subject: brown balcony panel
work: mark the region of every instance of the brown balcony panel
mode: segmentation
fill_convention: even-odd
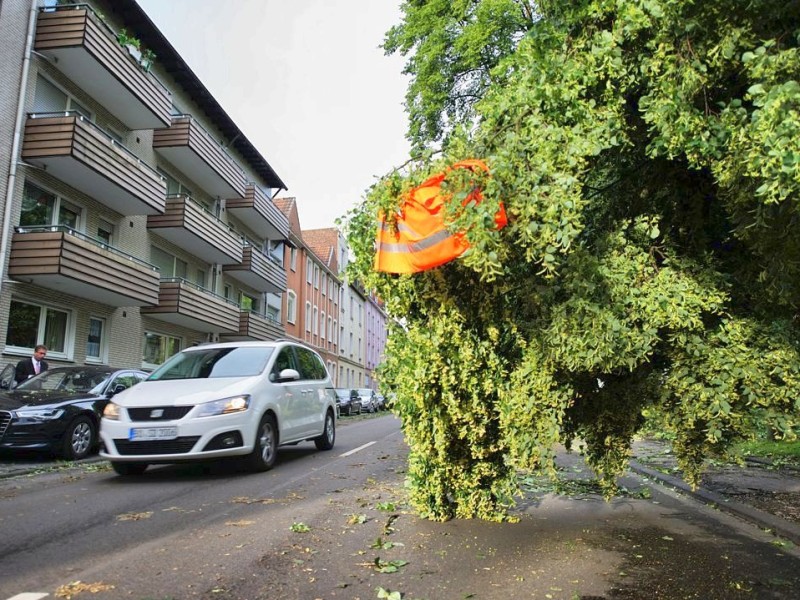
[[[242,261],[238,264],[223,266],[223,271],[232,277],[254,289],[260,292],[269,292],[279,294],[286,290],[287,280],[285,271],[262,253],[250,247],[244,247]]]
[[[9,276],[19,281],[30,283],[85,299],[112,306],[138,306],[151,305],[158,301],[159,281],[158,271],[69,233],[57,231],[53,232],[18,233],[13,234],[9,265]]]
[[[285,330],[283,325],[265,317],[248,311],[241,311],[239,319],[239,328],[238,333],[232,334],[221,334],[220,339],[224,341],[238,341],[259,340],[270,341],[285,337]]]
[[[166,194],[166,184],[156,171],[134,157],[88,122],[77,116],[76,115],[27,118],[22,151],[23,160],[42,167],[49,173],[123,215],[158,214],[164,212],[164,198]]]
[[[140,308],[141,314],[150,316],[171,323],[198,331],[210,333],[237,333],[239,326],[239,310],[237,306],[221,298],[182,281],[165,280],[161,281],[157,306]]]
[[[244,196],[247,182],[243,171],[235,164],[218,143],[214,142],[201,126],[189,116],[173,117],[171,127],[154,131],[153,146],[157,151],[201,186],[206,193],[221,198]]]
[[[224,224],[187,197],[172,197],[167,199],[164,214],[148,216],[147,225],[149,230],[190,252],[208,263],[221,264],[240,263],[242,259],[242,248],[241,239]]]
[[[247,185],[244,198],[231,198],[226,201],[226,209],[232,214],[243,221],[259,236],[272,240],[288,239],[289,229],[288,219],[275,205],[273,201],[258,187],[251,183]]]
[[[50,59],[54,65],[131,129],[152,129],[166,126],[170,123],[171,99],[169,92],[138,64],[134,58],[118,43],[113,34],[86,8],[39,12],[34,49]]]

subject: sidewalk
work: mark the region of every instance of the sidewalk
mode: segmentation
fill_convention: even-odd
[[[670,487],[767,530],[800,546],[800,471],[795,468],[774,466],[766,460],[748,459],[743,466],[709,462],[703,473],[700,486],[694,491],[682,478],[668,443],[655,440],[642,440],[634,443],[630,469],[636,473]]]

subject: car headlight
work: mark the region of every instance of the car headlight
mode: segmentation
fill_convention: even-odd
[[[63,415],[64,410],[59,408],[28,408],[16,410],[16,414],[19,419],[42,421],[58,419]]]
[[[244,411],[248,409],[250,402],[250,395],[242,395],[218,400],[199,405],[196,417],[203,417],[234,413]]]
[[[105,407],[103,413],[103,418],[116,421],[120,419],[120,414],[121,410],[120,406],[110,401]]]

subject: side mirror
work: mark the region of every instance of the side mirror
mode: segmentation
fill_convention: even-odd
[[[298,371],[294,369],[283,369],[279,374],[278,381],[281,382],[292,381],[296,381],[300,379],[300,375]]]
[[[114,395],[118,394],[128,388],[125,385],[121,384],[117,384],[113,389],[111,392],[111,395]]]

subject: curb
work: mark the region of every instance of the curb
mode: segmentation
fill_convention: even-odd
[[[644,466],[634,460],[629,460],[629,466],[632,471],[678,490],[706,504],[738,517],[755,525],[762,529],[769,530],[777,536],[791,541],[796,545],[800,546],[800,526],[794,523],[744,504],[727,499],[710,491],[699,488],[694,490],[683,480]]]
[[[11,465],[0,463],[0,480],[39,473],[44,471],[49,472],[55,472],[74,468],[78,468],[84,465],[91,464],[106,460],[96,455],[95,456],[86,458],[79,461],[67,464],[60,462],[54,461],[23,465]]]

